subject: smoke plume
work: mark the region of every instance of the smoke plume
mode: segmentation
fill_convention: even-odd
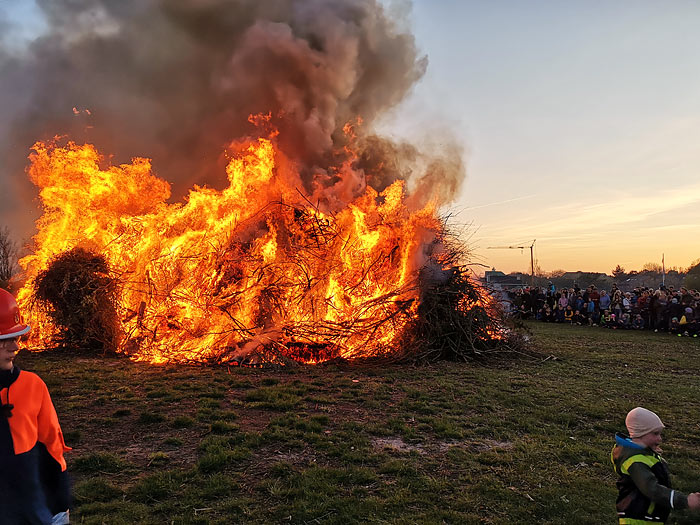
[[[307,185],[324,173],[327,187],[337,185],[339,175],[330,167],[342,165],[346,137],[343,126],[354,123],[360,160],[351,167],[354,174],[379,190],[398,178],[413,179],[414,192],[439,192],[446,201],[454,195],[464,174],[459,151],[442,160],[428,157],[410,144],[397,144],[373,134],[373,124],[379,115],[400,102],[425,72],[428,60],[419,54],[413,36],[400,28],[379,0],[37,0],[49,28],[23,50],[11,49],[6,38],[0,45],[0,222],[18,228],[24,217],[30,217],[34,192],[24,172],[32,143],[61,135],[79,143],[92,142],[115,163],[127,162],[134,156],[152,157],[155,173],[172,183],[176,199],[194,184],[221,187],[225,181],[223,152],[232,140],[252,134],[249,114],[268,114],[279,131],[279,147],[298,165]]]

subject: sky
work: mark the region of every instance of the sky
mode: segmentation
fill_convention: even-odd
[[[466,225],[464,233],[481,268],[530,272],[530,245],[541,269],[611,272],[618,264],[628,270],[640,269],[647,261],[685,268],[700,257],[700,65],[700,2],[643,0],[527,1],[414,0],[410,17],[402,22],[414,33],[419,50],[428,57],[428,68],[408,99],[384,117],[380,127],[384,133],[432,146],[449,136],[463,147],[467,178],[457,199],[447,208],[456,225]],[[22,22],[19,29],[25,37],[40,28],[41,21],[26,14],[34,2],[0,0],[0,6]],[[406,4],[407,0],[386,0],[387,4]]]
[[[647,262],[686,267],[700,257],[700,70],[700,2],[640,0],[592,1],[521,1],[415,0],[410,23],[421,51],[429,57],[428,70],[410,98],[385,121],[387,132],[405,136],[439,135],[448,129],[464,146],[468,178],[453,208],[457,222],[467,224],[476,261],[499,271],[530,271],[530,244],[542,271],[558,270],[611,272],[618,264],[628,270],[639,269]],[[525,250],[489,247],[526,246]]]

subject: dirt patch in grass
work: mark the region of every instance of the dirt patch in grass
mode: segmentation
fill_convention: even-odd
[[[444,453],[453,448],[458,448],[473,451],[478,453],[497,449],[504,450],[511,450],[514,446],[514,442],[493,440],[488,439],[480,441],[447,441],[431,440],[426,443],[407,443],[400,437],[373,438],[372,443],[375,449],[382,451],[405,453],[415,452],[419,454],[438,453]]]
[[[398,437],[392,437],[390,438],[376,438],[372,440],[372,443],[375,448],[379,450],[387,450],[393,452],[407,453],[412,452],[416,452],[420,454],[426,454],[425,447],[419,444],[411,444],[404,442],[402,438]]]

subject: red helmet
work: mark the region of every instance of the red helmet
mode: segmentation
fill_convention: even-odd
[[[0,288],[0,340],[14,338],[28,333],[31,329],[29,325],[23,323],[21,314],[14,296],[5,290]]]

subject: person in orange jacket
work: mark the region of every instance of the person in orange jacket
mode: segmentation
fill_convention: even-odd
[[[7,291],[0,289],[0,495],[0,521],[3,525],[36,524],[63,525],[69,523],[70,487],[63,453],[71,449],[65,444],[56,412],[46,385],[36,374],[19,369],[13,362],[19,347],[19,339],[30,331],[30,326],[23,323],[15,298]]]

